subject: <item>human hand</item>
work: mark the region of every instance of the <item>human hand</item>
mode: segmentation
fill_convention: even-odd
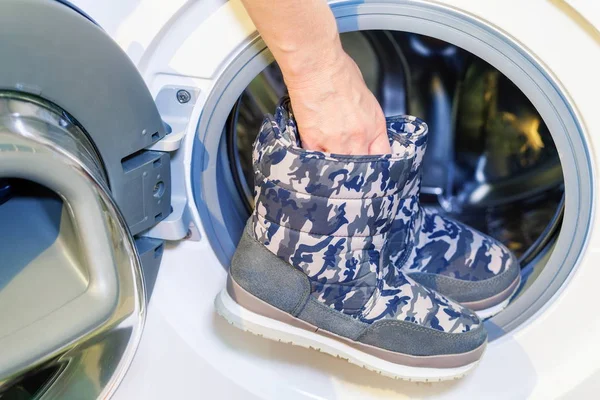
[[[358,66],[340,47],[339,52],[332,62],[322,65],[311,72],[293,75],[283,72],[303,147],[306,149],[338,154],[361,155],[390,154],[391,150],[388,138],[385,117],[380,105],[367,87]]]

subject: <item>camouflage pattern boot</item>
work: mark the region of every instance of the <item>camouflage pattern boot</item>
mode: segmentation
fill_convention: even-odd
[[[414,280],[450,298],[475,311],[481,319],[489,318],[504,309],[518,289],[520,282],[520,266],[515,256],[500,242],[463,224],[441,215],[437,211],[421,208],[419,201],[421,174],[421,165],[427,144],[427,129],[417,133],[407,134],[409,140],[416,144],[416,156],[409,175],[389,238],[389,259],[396,267]],[[401,133],[405,131],[403,119],[388,119],[388,129],[393,132]]]
[[[288,102],[284,101],[273,117],[267,116],[254,145],[255,197],[256,205],[233,258],[226,287],[214,300],[217,311],[235,326],[270,339],[317,349],[388,376],[417,381],[431,381],[453,379],[464,375],[474,367],[484,352],[487,334],[479,318],[470,310],[419,284],[394,267],[386,256],[388,235],[417,155],[415,144],[408,133],[420,134],[427,126],[413,117],[404,117],[399,132],[389,132],[393,154],[378,156],[350,156],[326,154],[302,149]]]

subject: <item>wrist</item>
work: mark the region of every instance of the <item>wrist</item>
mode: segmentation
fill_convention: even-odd
[[[344,70],[344,66],[346,62],[347,55],[340,44],[335,46],[331,46],[321,52],[313,53],[305,56],[295,57],[295,60],[280,66],[286,84],[289,89],[300,89],[321,84],[331,79]]]
[[[343,49],[336,29],[334,33],[328,37],[323,37],[318,40],[312,42],[310,46],[302,45],[291,51],[287,51],[277,57],[276,58],[285,80],[288,87],[301,87],[331,75],[332,72],[341,68],[347,55]]]

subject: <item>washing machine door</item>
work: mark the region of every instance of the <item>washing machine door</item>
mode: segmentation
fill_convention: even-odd
[[[0,225],[0,397],[88,398],[103,397],[111,393],[126,370],[136,348],[144,322],[146,300],[151,283],[144,281],[159,264],[163,241],[148,237],[147,232],[171,213],[169,153],[147,149],[164,139],[169,130],[161,119],[151,95],[132,62],[99,26],[65,1],[41,0],[1,0],[0,5],[0,55]]]

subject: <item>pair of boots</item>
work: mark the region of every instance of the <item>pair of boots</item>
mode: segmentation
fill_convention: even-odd
[[[487,334],[481,320],[503,310],[520,283],[519,265],[514,256],[500,243],[466,226],[420,207],[419,200],[421,162],[426,149],[427,125],[417,118],[408,116],[389,118],[387,122],[392,154],[377,156],[351,156],[328,154],[302,149],[289,101],[284,99],[274,115],[266,118],[254,145],[255,209],[248,222],[232,261],[226,287],[215,299],[216,311],[235,326],[272,339],[318,349],[388,376],[419,381],[432,381],[459,378],[475,366],[485,350]]]

